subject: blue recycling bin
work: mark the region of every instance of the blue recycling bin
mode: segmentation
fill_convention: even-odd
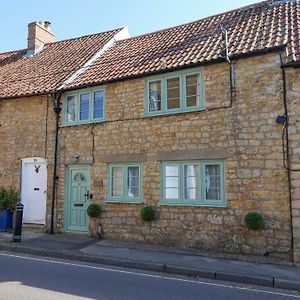
[[[12,227],[13,221],[13,212],[7,209],[5,209],[0,211],[0,232],[7,231],[7,229],[11,229],[13,226]]]

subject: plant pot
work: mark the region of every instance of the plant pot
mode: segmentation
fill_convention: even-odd
[[[13,223],[13,214],[10,210],[6,209],[0,211],[0,231],[7,231],[7,229],[9,229],[13,227],[12,225]]]

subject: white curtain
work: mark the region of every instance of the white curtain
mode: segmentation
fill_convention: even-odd
[[[128,196],[134,198],[134,197],[138,197],[139,179],[139,168],[137,167],[128,167]]]
[[[185,166],[185,170],[186,186],[186,199],[197,199],[197,182],[198,178],[197,173],[197,166],[191,165],[187,166]]]

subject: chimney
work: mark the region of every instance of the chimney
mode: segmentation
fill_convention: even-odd
[[[27,56],[31,56],[41,51],[46,43],[56,42],[55,41],[55,36],[50,27],[51,23],[47,21],[43,22],[44,21],[40,21],[36,22],[32,22],[28,24],[28,43]]]

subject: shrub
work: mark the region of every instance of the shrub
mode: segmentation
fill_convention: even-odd
[[[155,209],[153,207],[149,206],[145,206],[141,208],[140,214],[143,221],[150,222],[154,220],[155,218]]]
[[[248,228],[254,230],[258,230],[262,228],[264,224],[263,216],[260,213],[256,212],[249,212],[245,217],[245,223]]]
[[[87,214],[91,217],[95,217],[93,218],[99,217],[102,212],[102,207],[98,204],[92,203],[94,204],[90,204],[87,209]]]
[[[13,190],[8,191],[3,188],[0,188],[0,210],[8,209],[9,210],[12,212],[14,211],[19,200],[19,195],[17,192],[11,191]]]

